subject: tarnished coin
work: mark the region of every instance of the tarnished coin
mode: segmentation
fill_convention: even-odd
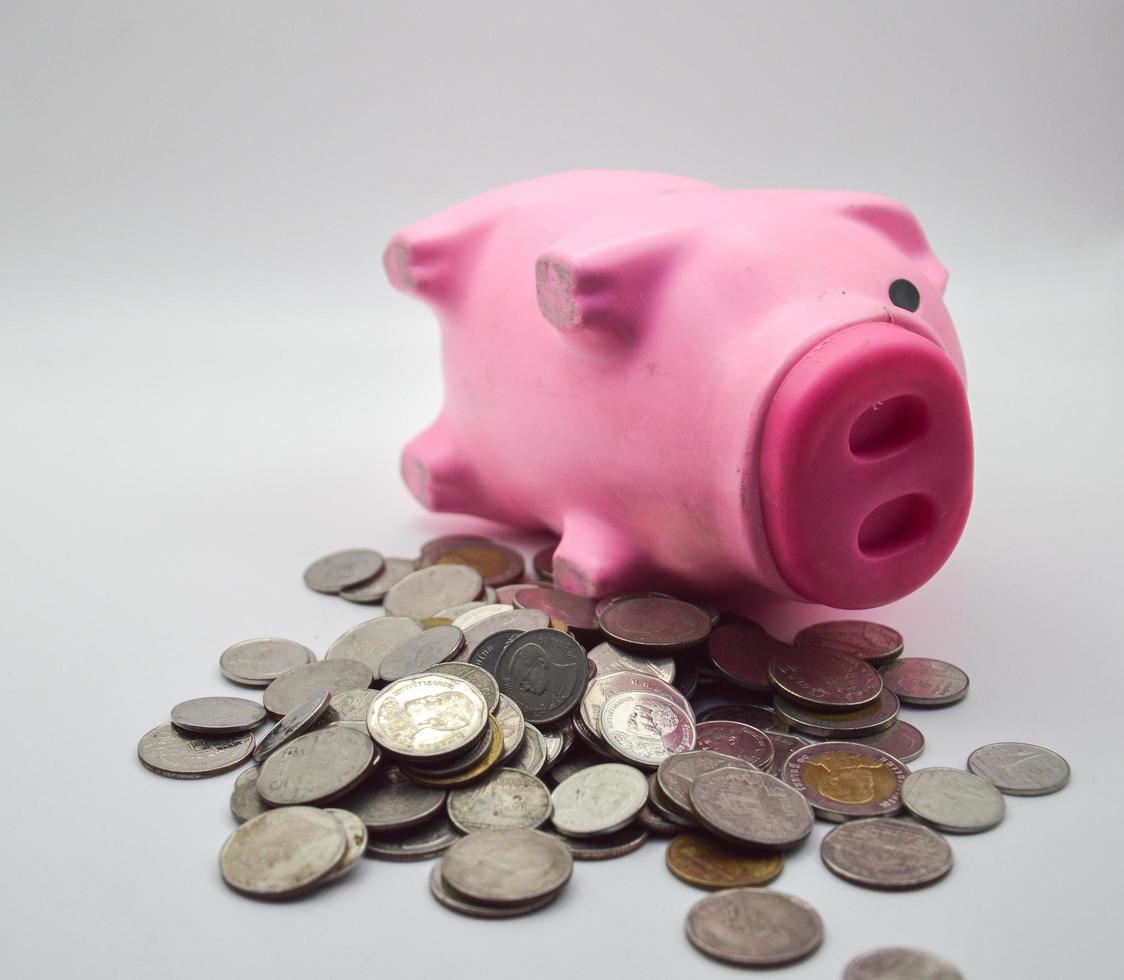
[[[464,534],[444,535],[428,540],[421,546],[419,562],[432,565],[432,559],[454,547],[465,544],[488,544],[491,540],[480,535]]]
[[[381,603],[391,587],[407,575],[416,570],[417,566],[415,560],[395,557],[386,557],[381,571],[368,581],[342,589],[337,593],[340,597],[354,603],[365,604]]]
[[[327,879],[345,857],[348,849],[347,835],[342,824],[330,813],[313,807],[294,806],[268,811],[244,823],[229,836],[220,853],[220,871],[226,884],[237,891],[256,897],[275,899],[290,898],[305,893]]]
[[[479,831],[457,841],[445,854],[439,866],[444,883],[468,901],[493,906],[516,906],[557,893],[572,875],[572,858],[566,846],[553,835],[529,829]]]
[[[333,695],[338,693],[370,687],[373,680],[372,674],[366,665],[353,660],[340,659],[329,661],[319,661],[291,669],[274,680],[264,692],[263,701],[266,710],[278,717],[282,717],[317,693],[326,690]]]
[[[368,833],[362,821],[354,814],[349,811],[337,808],[325,808],[325,812],[335,817],[340,823],[343,828],[347,842],[347,848],[343,858],[338,866],[331,872],[326,881],[335,880],[353,869],[363,856],[367,847]]]
[[[828,649],[808,647],[793,647],[787,652],[774,657],[768,668],[769,681],[779,694],[798,705],[824,712],[844,712],[858,710],[876,702],[882,692],[883,682],[877,671],[868,664],[854,657]]]
[[[784,733],[789,731],[788,725],[776,715],[772,708],[761,705],[747,703],[719,704],[698,713],[698,722],[720,720],[737,721],[762,730],[771,736],[775,732]]]
[[[465,833],[476,831],[539,827],[550,818],[552,808],[550,792],[542,781],[519,770],[503,768],[494,770],[484,778],[470,786],[454,790],[448,794],[447,805],[448,815],[453,824]]]
[[[312,651],[297,642],[276,638],[258,638],[239,642],[226,649],[220,657],[220,669],[224,677],[240,685],[254,687],[266,687],[277,677],[288,670],[311,662],[316,659]]]
[[[209,735],[222,735],[251,731],[259,726],[267,714],[261,704],[244,698],[218,696],[197,698],[179,703],[171,709],[171,721],[180,731]]]
[[[548,581],[553,581],[553,556],[558,544],[553,544],[542,548],[536,551],[532,557],[532,566],[535,573],[542,579]]]
[[[550,627],[550,621],[546,614],[538,610],[526,609],[514,609],[509,612],[498,613],[470,627],[465,633],[465,646],[457,659],[472,662],[472,658],[478,646],[494,635],[513,630],[524,632]],[[487,669],[491,669],[487,663],[479,663]]]
[[[975,750],[968,758],[968,769],[989,782],[1005,795],[1028,796],[1046,795],[1058,791],[1067,784],[1070,776],[1070,767],[1064,758],[1051,750],[1033,744],[1014,742],[991,743]]]
[[[876,748],[845,742],[824,742],[801,749],[789,756],[783,771],[783,780],[802,794],[818,815],[826,819],[839,821],[863,817],[896,815],[902,808],[902,788],[910,771],[901,761]]]
[[[495,768],[501,763],[504,744],[499,724],[493,716],[488,716],[487,722],[489,730],[485,738],[486,750],[469,767],[447,775],[438,775],[429,768],[423,769],[413,767],[409,769],[410,778],[422,785],[450,789],[464,786],[476,781]]]
[[[644,775],[634,767],[618,763],[607,763],[583,768],[560,783],[553,792],[553,823],[558,832],[577,838],[598,836],[611,833],[630,824],[648,800],[648,782]]]
[[[484,669],[473,664],[453,661],[438,664],[428,669],[427,673],[434,673],[459,678],[466,681],[476,687],[485,699],[489,712],[494,712],[498,706],[500,692],[494,676]]]
[[[707,834],[689,832],[679,834],[670,842],[666,852],[666,864],[671,873],[687,884],[712,890],[729,888],[760,886],[773,881],[784,867],[784,856],[780,853],[764,853],[756,854],[738,850]]]
[[[1005,803],[1002,796],[992,783],[974,773],[949,768],[934,767],[915,771],[905,781],[901,791],[902,802],[914,817],[942,831],[960,833],[975,833],[989,830],[1001,822],[1005,813]]]
[[[697,828],[697,824],[690,809],[689,796],[690,782],[687,783],[685,805],[688,815],[678,812],[663,792],[658,781],[658,772],[649,774],[648,778],[649,792],[649,801],[648,806],[664,821],[674,825],[680,830]],[[689,755],[692,753],[684,753],[681,755]]]
[[[844,739],[861,738],[881,732],[897,723],[900,706],[897,696],[891,691],[884,689],[876,701],[866,707],[850,711],[830,713],[812,710],[778,695],[774,699],[775,713],[792,729],[821,738]]]
[[[502,652],[506,645],[523,631],[516,629],[507,629],[488,635],[477,644],[468,659],[468,663],[482,668],[494,677]]]
[[[695,744],[695,727],[692,715],[668,699],[644,692],[625,692],[612,696],[602,707],[599,718],[601,733],[609,749],[626,760],[648,768],[655,768],[666,758],[674,754],[691,750]]]
[[[905,648],[901,633],[887,626],[871,622],[852,620],[838,620],[819,623],[805,628],[798,632],[793,641],[794,645],[832,649],[858,658],[876,667],[886,664],[899,657]]]
[[[456,604],[475,600],[483,588],[483,580],[478,571],[465,565],[453,564],[443,564],[422,568],[404,577],[388,591],[383,603],[387,616],[404,616],[419,619],[435,615],[439,611]]]
[[[693,718],[693,709],[681,692],[659,678],[648,674],[629,671],[618,671],[603,676],[599,674],[588,684],[580,705],[580,717],[595,738],[601,738],[600,715],[605,703],[617,694],[628,692],[643,692],[653,694],[671,701]]]
[[[451,659],[463,646],[464,636],[456,626],[448,625],[424,630],[419,634],[406,640],[388,653],[382,660],[380,667],[380,678],[385,682],[393,682],[409,676],[426,672],[430,668]]]
[[[676,598],[665,593],[650,591],[641,591],[603,597],[596,603],[595,611],[599,619],[613,606],[619,603],[635,599],[648,598],[665,598],[669,599]]]
[[[497,602],[509,604],[514,606],[514,597],[516,593],[524,589],[541,588],[550,588],[550,583],[539,581],[522,581],[497,587],[496,592]]]
[[[425,787],[414,783],[396,766],[388,766],[339,800],[339,805],[356,814],[364,823],[370,834],[377,835],[402,832],[433,820],[444,810],[447,795],[444,790]]]
[[[254,747],[254,736],[250,732],[224,736],[207,737],[181,732],[169,723],[158,726],[144,735],[138,745],[138,757],[145,767],[156,774],[168,777],[186,779],[209,777],[236,768],[250,756]]]
[[[430,892],[441,905],[455,912],[477,918],[492,919],[510,918],[534,912],[549,904],[559,895],[556,891],[528,902],[506,905],[492,905],[469,901],[466,897],[458,894],[449,888],[438,865],[432,869],[429,880]]]
[[[707,652],[720,673],[732,683],[744,688],[764,693],[773,691],[768,679],[768,664],[773,658],[790,650],[790,646],[771,636],[761,627],[754,623],[737,623],[717,626],[707,639]]]
[[[260,763],[273,752],[288,742],[309,730],[322,716],[333,698],[327,690],[316,691],[307,699],[299,704],[278,721],[262,739],[254,752],[254,760]]]
[[[694,781],[705,773],[728,767],[753,769],[752,764],[741,759],[712,750],[696,750],[672,755],[661,763],[655,775],[655,783],[660,792],[651,794],[662,806],[681,819],[695,821],[690,796]]]
[[[595,611],[595,603],[589,598],[551,588],[532,588],[516,593],[514,601],[519,608],[537,609],[544,612],[553,620],[557,620],[565,624],[569,629],[591,631],[598,629],[598,622]]]
[[[903,762],[908,763],[919,757],[923,752],[925,744],[924,736],[917,728],[907,722],[898,720],[890,727],[873,735],[857,738],[841,736],[840,740],[853,742],[878,748]]]
[[[239,823],[243,823],[265,812],[268,808],[267,804],[263,801],[257,791],[257,781],[260,770],[258,766],[254,765],[242,771],[236,779],[230,802],[231,813]]]
[[[304,574],[304,580],[307,586],[315,591],[328,594],[335,594],[346,588],[368,581],[380,572],[384,563],[382,555],[370,549],[352,549],[334,553],[319,559],[307,568]]]
[[[701,774],[693,782],[690,793],[691,807],[698,822],[715,834],[738,845],[756,848],[787,850],[802,842],[811,832],[815,820],[810,808],[801,794],[775,777],[762,772],[740,768],[727,767]]]
[[[688,913],[686,928],[688,939],[700,951],[722,961],[749,966],[774,966],[792,962],[810,954],[821,945],[823,933],[821,919],[814,909],[800,899],[775,891],[746,888],[719,891],[701,900]]]
[[[768,734],[775,750],[773,758],[767,771],[778,778],[783,778],[783,767],[789,756],[794,752],[813,743],[808,740],[797,735],[773,732]]]
[[[910,821],[884,818],[869,818],[841,824],[826,835],[821,843],[821,856],[824,863],[834,874],[858,884],[879,889],[906,889],[919,887],[939,880],[951,870],[953,859],[951,848],[941,836],[928,828]]]
[[[446,816],[442,815],[410,830],[375,835],[368,832],[367,855],[378,859],[392,861],[413,861],[429,859],[440,855],[461,837]]]
[[[368,718],[369,733],[381,747],[397,755],[412,758],[438,758],[454,754],[470,746],[483,731],[489,715],[484,698],[474,686],[461,679],[431,674],[397,680],[381,691],[372,703]]]
[[[461,541],[438,547],[430,546],[422,553],[421,566],[456,564],[473,568],[479,572],[485,584],[495,587],[516,581],[524,575],[525,567],[523,556],[513,549],[493,541],[482,540],[478,541]]]
[[[758,729],[738,722],[722,721],[713,721],[696,724],[696,749],[715,751],[744,760],[759,769],[768,771],[774,754],[774,748],[770,736]]]
[[[970,680],[962,669],[944,661],[927,658],[904,658],[893,662],[883,670],[883,681],[887,689],[893,691],[903,703],[921,706],[941,706],[957,702],[967,694]]]
[[[572,636],[549,628],[528,631],[513,639],[503,650],[496,672],[496,678],[502,693],[511,698],[520,708],[526,720],[533,723],[547,723],[556,721],[570,713],[582,697],[587,679],[587,661],[584,649]]]
[[[501,693],[495,715],[503,736],[502,743],[501,764],[505,763],[515,756],[521,747],[525,731],[525,720],[522,712],[518,705],[505,695]]]
[[[604,611],[598,613],[598,621],[602,630],[610,640],[633,649],[661,651],[672,651],[692,646],[706,639],[711,629],[710,616],[695,606],[677,599],[658,597],[638,597],[612,603]]]
[[[374,678],[379,678],[382,661],[389,652],[408,639],[420,635],[423,631],[422,625],[413,619],[406,617],[385,616],[369,620],[350,628],[331,644],[325,656],[325,661],[342,660],[358,661],[368,668]]]
[[[588,659],[596,665],[598,677],[617,672],[624,671],[650,674],[670,685],[675,678],[675,660],[671,657],[641,657],[619,648],[608,642],[604,642],[591,649],[588,654]]]
[[[351,723],[358,723],[364,731],[371,704],[379,692],[374,689],[369,688],[342,692],[331,697],[331,702],[317,721],[317,727],[344,722]]]
[[[637,822],[612,833],[600,836],[580,839],[558,834],[559,839],[568,847],[574,860],[609,860],[624,856],[638,850],[648,841],[650,834],[646,827]]]
[[[849,963],[844,974],[844,980],[963,980],[963,975],[950,963],[928,952],[903,948],[887,948],[873,951],[859,956]]]
[[[538,776],[543,769],[546,762],[546,747],[543,735],[535,725],[526,722],[523,740],[518,753],[514,755],[509,764],[510,768],[526,773],[532,776]]]
[[[306,733],[273,752],[262,764],[257,786],[259,794],[268,803],[275,806],[301,805],[322,802],[341,796],[369,775],[376,749],[367,735],[348,728],[332,727]]]

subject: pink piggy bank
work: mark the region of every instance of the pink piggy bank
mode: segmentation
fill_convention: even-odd
[[[906,595],[927,581],[948,558],[966,524],[972,488],[972,439],[962,355],[942,294],[947,277],[911,212],[889,199],[847,192],[727,190],[694,179],[640,172],[576,171],[491,190],[395,234],[385,251],[385,266],[393,286],[427,301],[441,320],[446,399],[438,419],[404,448],[403,479],[423,506],[556,532],[555,586],[593,597],[644,587],[708,596],[763,595],[853,609],[876,606]]]

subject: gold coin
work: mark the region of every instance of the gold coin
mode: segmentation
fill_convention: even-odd
[[[879,803],[893,796],[899,789],[898,777],[886,764],[868,755],[845,751],[831,751],[818,754],[801,767],[800,774],[807,787],[821,797],[838,803],[851,804],[864,804]]]
[[[430,777],[412,767],[407,773],[411,781],[427,787],[438,788],[450,788],[465,785],[487,774],[498,762],[503,752],[503,732],[494,716],[489,716],[489,722],[491,741],[488,751],[476,764],[463,772],[443,777]]]
[[[681,833],[669,843],[666,853],[666,862],[669,869],[677,878],[693,886],[709,889],[720,889],[762,885],[772,881],[781,873],[785,859],[781,853],[752,853],[740,851],[708,835],[699,833]]]
[[[452,625],[452,620],[442,617],[430,617],[419,620],[424,630],[442,626]]]

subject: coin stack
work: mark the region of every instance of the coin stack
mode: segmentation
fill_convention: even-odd
[[[382,604],[384,614],[351,627],[319,658],[301,643],[272,637],[240,641],[221,653],[219,671],[237,685],[263,689],[261,701],[223,696],[185,700],[139,742],[140,761],[152,772],[176,778],[210,777],[252,761],[235,779],[230,808],[239,824],[220,851],[220,873],[230,888],[257,898],[292,898],[327,884],[369,857],[398,861],[438,858],[428,882],[436,901],[462,914],[493,918],[529,913],[553,901],[571,877],[573,861],[620,857],[656,836],[667,838],[666,866],[682,882],[713,891],[686,914],[686,936],[700,951],[727,962],[757,966],[788,964],[817,950],[824,930],[817,912],[801,899],[762,887],[782,874],[786,854],[806,842],[817,818],[839,824],[821,842],[822,861],[833,874],[860,886],[888,889],[918,888],[940,880],[952,869],[952,848],[942,834],[982,832],[1000,824],[1006,795],[1044,795],[1065,786],[1070,767],[1051,750],[1015,741],[984,746],[972,753],[965,769],[907,767],[925,748],[923,733],[899,717],[902,706],[954,705],[969,691],[966,673],[945,661],[904,657],[903,637],[887,625],[851,620],[814,624],[784,643],[757,624],[702,602],[649,591],[592,600],[553,588],[550,546],[532,556],[533,580],[519,552],[483,537],[448,536],[426,543],[418,559],[386,558],[369,548],[337,552],[315,562],[304,573],[309,588],[359,604]],[[846,967],[845,977],[960,977],[958,970],[927,951],[891,947],[864,954]],[[269,714],[277,721],[258,742],[253,733]]]

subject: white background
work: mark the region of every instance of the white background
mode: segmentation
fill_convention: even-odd
[[[851,956],[878,945],[911,944],[941,952],[972,977],[1119,977],[1121,604],[1121,377],[1124,250],[1123,8],[1113,3],[576,3],[8,2],[0,3],[0,531],[4,645],[2,946],[10,977],[433,976],[719,976],[724,970],[685,943],[682,920],[700,894],[667,874],[659,842],[615,863],[582,864],[559,902],[527,920],[481,923],[446,912],[427,895],[427,866],[365,862],[347,881],[298,904],[260,905],[225,890],[216,872],[233,775],[189,783],[156,778],[135,761],[135,742],[181,699],[234,691],[217,673],[218,653],[231,642],[261,633],[292,637],[320,652],[365,610],[305,590],[299,576],[308,561],[340,546],[373,545],[389,555],[412,555],[428,536],[481,523],[423,514],[397,480],[397,451],[439,407],[438,331],[426,311],[386,286],[378,255],[393,229],[495,184],[577,166],[616,166],[680,172],[731,186],[814,186],[883,192],[912,206],[952,276],[947,298],[966,350],[978,451],[977,496],[965,538],[948,566],[918,594],[876,615],[904,631],[910,653],[953,659],[973,676],[969,700],[947,711],[907,714],[930,738],[921,764],[961,765],[975,746],[998,738],[1044,742],[1071,759],[1073,785],[1053,798],[1010,800],[1006,822],[988,835],[952,839],[957,865],[948,880],[915,894],[880,894],[844,884],[820,865],[821,825],[774,886],[812,902],[826,923],[824,948],[786,977],[837,977]]]

